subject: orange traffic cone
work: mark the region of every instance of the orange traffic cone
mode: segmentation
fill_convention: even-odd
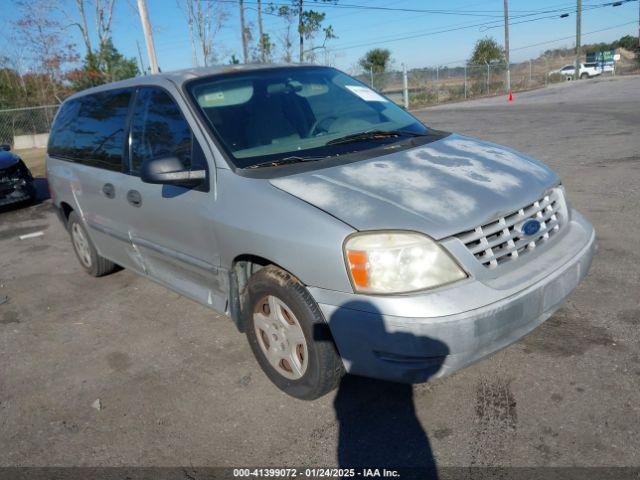
[[[508,97],[508,101],[511,102],[513,101],[513,95],[511,91],[510,90]]]

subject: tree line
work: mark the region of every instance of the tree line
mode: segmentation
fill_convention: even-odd
[[[70,94],[83,89],[148,73],[141,53],[138,59],[126,57],[115,47],[113,33],[114,11],[118,8],[131,8],[132,3],[121,0],[18,0],[15,4],[18,19],[10,24],[10,32],[4,33],[5,47],[0,53],[0,109],[59,104]],[[289,0],[272,3],[259,0],[174,0],[181,11],[188,30],[191,49],[191,62],[193,66],[205,66],[222,63],[315,62],[331,40],[337,38],[332,26],[327,24],[325,13],[314,10],[313,5],[320,3],[336,3],[340,0]],[[241,43],[241,52],[230,51],[217,37],[221,30],[227,27],[237,30]],[[232,9],[237,9],[239,25],[230,25]],[[79,33],[80,45],[68,41],[73,30]],[[274,18],[272,31],[267,31],[265,16]]]

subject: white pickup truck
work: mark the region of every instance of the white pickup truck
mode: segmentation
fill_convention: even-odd
[[[598,76],[602,74],[602,70],[597,62],[591,63],[581,63],[579,71],[580,71],[580,79],[588,78],[592,78]],[[560,75],[569,80],[575,78],[575,67],[572,63],[568,65],[566,65],[560,69],[549,72],[549,76],[554,75]]]

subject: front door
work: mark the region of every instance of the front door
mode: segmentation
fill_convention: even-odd
[[[212,170],[192,130],[172,96],[164,89],[157,87],[145,87],[138,90],[135,98],[131,121],[129,155],[130,173],[124,181],[131,241],[141,256],[146,274],[184,295],[220,311],[224,311],[226,299],[224,284],[218,269],[220,261],[213,223],[210,218],[215,207],[215,198],[208,173],[204,186],[193,188],[143,183],[138,176],[144,160],[167,157],[178,157],[187,168]]]

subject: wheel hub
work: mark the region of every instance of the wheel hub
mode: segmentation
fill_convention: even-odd
[[[257,302],[253,316],[255,333],[261,349],[265,357],[276,371],[286,378],[294,380],[301,378],[305,373],[308,366],[308,348],[305,336],[299,322],[289,307],[281,300],[275,296],[269,295]]]
[[[73,244],[75,249],[82,264],[87,268],[91,268],[92,262],[91,254],[88,240],[85,235],[82,229],[78,223],[73,223],[71,231]]]

